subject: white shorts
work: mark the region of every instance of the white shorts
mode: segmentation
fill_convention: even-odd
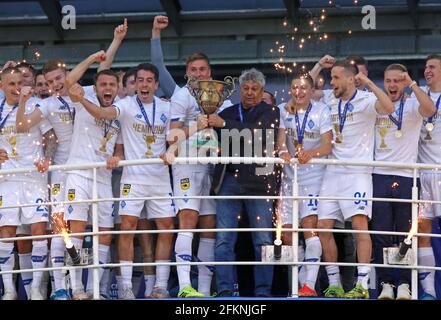
[[[75,201],[92,199],[92,194],[93,180],[84,177],[76,174],[69,174],[68,172],[66,182],[66,195],[67,201]],[[88,221],[89,211],[92,216],[91,203],[68,203],[65,208],[65,219],[68,221],[72,220],[83,221]],[[113,228],[114,224],[113,209],[114,205],[113,200],[109,202],[98,202],[98,223],[99,227],[108,228]],[[97,188],[98,198],[113,198],[111,185],[109,180],[109,184],[97,183]]]
[[[19,226],[23,224],[32,224],[40,222],[48,222],[49,216],[49,212],[47,206],[36,206],[17,208],[12,208],[2,209],[2,207],[23,204],[35,204],[47,202],[47,193],[48,195],[47,184],[43,181],[38,182],[6,181],[2,181],[0,184],[0,227],[5,226]]]
[[[121,216],[124,215],[135,216],[139,218],[155,219],[160,218],[175,217],[175,207],[172,199],[162,199],[160,200],[157,199],[153,200],[121,200],[119,212]],[[172,197],[173,195],[170,184],[166,185],[150,185],[128,184],[121,183],[121,198],[126,199],[144,197],[161,197],[168,196]],[[143,209],[145,205],[147,215],[145,216],[141,215],[145,212]]]
[[[50,176],[51,186],[50,197],[51,201],[66,201],[66,191],[65,189],[67,173],[64,171],[53,171]],[[63,212],[64,210],[65,205],[61,204],[57,205],[57,204],[52,206],[52,213],[57,212]]]
[[[308,216],[318,214],[318,199],[310,199],[308,200],[299,200],[299,218],[300,220]],[[307,182],[308,184],[299,184],[299,196],[318,196],[321,188],[322,179],[316,179]],[[284,224],[292,224],[292,216],[293,200],[284,198],[280,202],[279,206],[280,210],[279,211],[281,215],[283,225]],[[281,187],[281,196],[292,196],[292,181],[283,179]]]
[[[422,171],[420,176],[421,190],[420,196],[422,200],[426,200],[441,201],[441,185],[440,187],[441,179],[441,173],[426,172]],[[422,208],[421,213],[422,217],[426,219],[433,219],[437,217],[441,216],[441,204],[430,204],[421,204]]]
[[[358,200],[321,200],[318,210],[318,220],[330,219],[337,220],[337,222],[343,223],[351,219],[351,217],[359,214],[367,216],[370,219],[372,215],[372,201],[363,200],[363,198],[372,198],[373,187],[372,182],[372,175],[369,173],[351,173],[351,176],[345,174],[332,172],[326,170],[320,192],[320,196],[327,197],[350,197],[361,198]]]
[[[209,196],[212,182],[212,176],[207,172],[188,172],[175,167],[173,173],[173,189],[175,196],[187,197],[196,196]],[[184,198],[175,200],[176,208],[177,212],[184,209],[190,209],[199,212],[199,215],[214,215],[216,212],[216,204],[214,199],[192,199]]]

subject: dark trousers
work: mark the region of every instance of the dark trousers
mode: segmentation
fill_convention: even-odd
[[[382,202],[374,201],[371,223],[371,229],[377,231],[386,231],[409,232],[411,224],[411,215],[412,205],[409,203],[387,202]],[[389,175],[373,174],[373,197],[377,198],[412,199],[412,189],[413,179],[406,177]],[[381,264],[383,263],[383,248],[387,247],[391,247],[401,242],[405,236],[376,235],[372,235],[374,262]],[[377,280],[377,284],[386,283],[399,285],[403,283],[410,284],[411,278],[411,271],[403,269],[399,270],[398,282],[393,281],[397,270],[390,268],[376,268]]]

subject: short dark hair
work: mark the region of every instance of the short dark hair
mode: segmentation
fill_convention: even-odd
[[[155,81],[158,81],[159,79],[159,73],[158,68],[154,65],[150,63],[142,63],[137,66],[136,69],[135,79],[137,78],[138,72],[141,70],[153,72]]]
[[[20,74],[21,74],[21,72],[17,66],[13,67],[11,66],[6,68],[1,71],[0,76],[3,77],[4,75],[17,73]]]
[[[187,58],[186,63],[186,68],[192,62],[198,60],[202,60],[206,61],[209,66],[210,66],[210,62],[208,56],[206,54],[198,52],[199,53],[194,53]]]
[[[408,72],[408,69],[403,64],[393,63],[395,64],[390,64],[385,70],[385,72],[395,70],[397,71]]]
[[[364,57],[355,55],[350,55],[352,56],[348,56],[346,60],[347,60],[352,63],[358,65],[365,65],[367,68],[368,64],[367,61]]]
[[[59,69],[66,71],[66,65],[63,59],[54,59],[52,60],[48,60],[44,65],[42,70],[43,74],[46,74],[52,71]]]
[[[36,69],[35,77],[40,76],[38,75],[43,75],[44,77],[43,71],[42,73],[42,69],[38,69],[37,71]]]
[[[277,104],[276,98],[274,94],[271,92],[267,90],[264,90],[264,92],[268,94],[270,96],[271,100],[273,106],[276,106]]]
[[[109,69],[105,69],[100,71],[94,75],[94,82],[95,86],[98,80],[101,75],[106,75],[115,77],[116,81],[118,84],[119,86],[119,79],[117,73]]]
[[[124,88],[127,86],[127,82],[129,77],[134,76],[136,79],[137,68],[129,68],[124,74],[122,79],[122,83]]]
[[[435,59],[440,61],[441,64],[441,55],[437,54],[432,54],[430,55],[426,58],[426,63],[429,60]]]
[[[336,67],[341,67],[345,69],[347,71],[354,75],[354,76],[358,74],[359,72],[357,65],[354,63],[349,62],[351,61],[345,60],[339,60],[341,61],[337,61],[333,66],[333,68]]]
[[[301,79],[305,80],[310,84],[311,88],[314,88],[314,81],[310,74],[308,73],[296,71],[293,73],[292,80]]]
[[[33,65],[27,62],[18,62],[17,65],[18,68],[26,68],[32,73],[33,77],[36,77],[36,70]]]

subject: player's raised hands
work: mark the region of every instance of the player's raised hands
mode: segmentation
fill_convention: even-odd
[[[19,102],[21,104],[26,103],[31,96],[33,96],[34,92],[33,88],[29,86],[23,86],[21,89],[20,93]]]
[[[327,68],[332,68],[336,61],[337,60],[333,57],[329,55],[325,55],[318,62],[321,67],[324,68],[329,69]]]
[[[116,39],[122,41],[125,37],[127,33],[128,29],[128,27],[127,18],[124,18],[124,23],[120,25],[117,26],[114,31],[114,39]]]
[[[77,83],[73,85],[72,85],[69,90],[69,96],[73,102],[78,102],[83,98],[84,98],[85,93],[83,88]]]
[[[159,15],[154,17],[153,25],[153,29],[160,30],[161,30],[165,29],[168,25],[169,21],[167,16],[166,16]]]
[[[366,75],[361,72],[359,72],[355,77],[355,81],[359,84],[363,86],[367,86],[369,85],[371,81]]]
[[[92,60],[100,63],[106,60],[106,54],[104,50],[101,50],[91,55],[90,58],[94,59]]]

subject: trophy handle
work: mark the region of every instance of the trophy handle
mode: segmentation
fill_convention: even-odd
[[[236,90],[236,86],[235,82],[239,80],[238,79],[237,77],[227,76],[224,79],[224,83],[225,81],[226,85],[224,88],[224,100],[228,99]]]

